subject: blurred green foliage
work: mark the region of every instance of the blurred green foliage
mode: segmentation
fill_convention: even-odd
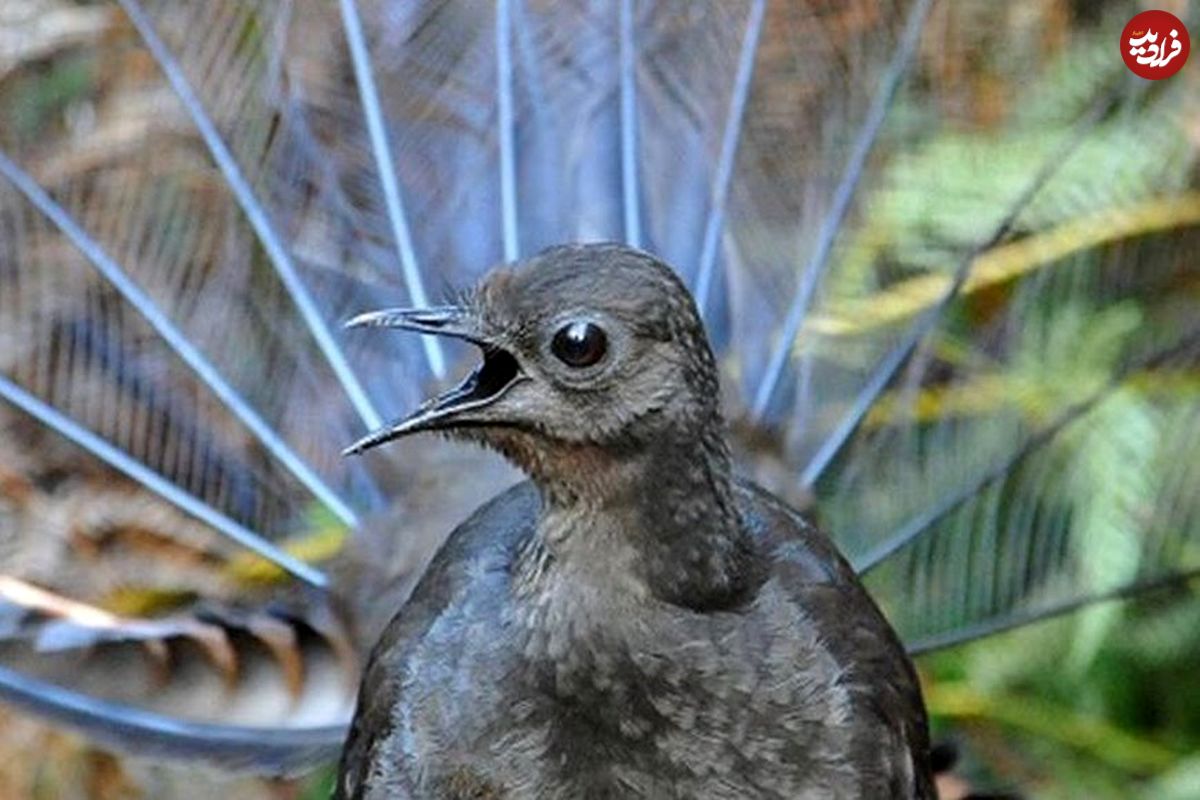
[[[1176,583],[1132,601],[1106,603],[919,660],[936,735],[962,744],[963,770],[978,785],[1040,798],[1200,799],[1200,582]],[[930,424],[922,447],[973,450],[982,462],[1016,429],[993,418],[1018,409],[1033,424],[1042,413],[1077,400],[1113,379],[1134,335],[1152,342],[1160,331],[1180,329],[1178,286],[1153,283],[1146,274],[1114,281],[1112,265],[1157,264],[1154,237],[1135,231],[1124,255],[1081,236],[1070,255],[1023,266],[1039,294],[1021,308],[1020,327],[995,348],[986,364],[964,344],[993,318],[966,303],[935,347],[939,359],[975,375],[944,391],[929,391],[918,411]],[[1044,526],[1069,556],[1064,562],[1085,586],[1118,587],[1137,579],[1144,559],[1164,557],[1158,548],[1173,537],[1185,540],[1170,557],[1195,565],[1198,555],[1180,530],[1162,527],[1196,524],[1193,511],[1155,509],[1155,499],[1171,495],[1170,482],[1200,475],[1200,454],[1192,445],[1200,387],[1194,375],[1152,370],[1129,380],[1025,469],[1026,485],[997,488],[988,499],[997,518],[1025,513],[1030,526]],[[1113,50],[1112,24],[1099,24],[1059,59],[1023,86],[1021,101],[998,127],[948,128],[895,160],[869,203],[870,212],[849,248],[834,291],[853,298],[878,277],[882,259],[900,279],[953,270],[962,250],[983,239],[1100,88],[1124,79]],[[1195,115],[1181,114],[1196,83],[1145,87],[1135,114],[1106,115],[1017,219],[1016,231],[1030,237],[1110,209],[1128,209],[1196,183]],[[950,460],[916,475],[908,464],[874,483],[866,500],[886,520],[931,482],[946,491],[957,483],[958,462]],[[894,122],[893,135],[904,136],[927,107],[911,97]],[[951,418],[975,422],[968,434],[938,439]],[[824,509],[836,521],[840,502],[863,504],[857,491]],[[1173,495],[1195,504],[1193,486]],[[1023,301],[1016,293],[994,302],[1015,306]]]
[[[1200,797],[1200,683],[1196,667],[1200,659],[1200,586],[1194,584],[1163,591],[1130,603],[1100,607],[1078,616],[1057,619],[927,658],[922,662],[935,730],[963,742],[969,770],[980,784],[1006,786],[1037,798],[1138,798],[1168,800]],[[1095,642],[1090,629],[1092,613],[1103,614],[1104,636]]]

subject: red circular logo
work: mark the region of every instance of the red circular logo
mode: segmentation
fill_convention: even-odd
[[[1129,21],[1122,32],[1120,42],[1122,58],[1129,69],[1143,79],[1158,80],[1170,77],[1177,73],[1187,60],[1190,50],[1190,40],[1188,32],[1181,21],[1175,15],[1159,10],[1150,10],[1138,14]]]

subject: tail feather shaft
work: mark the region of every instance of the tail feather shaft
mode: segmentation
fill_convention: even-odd
[[[355,0],[341,0],[340,7],[360,99],[365,115],[372,148],[402,271],[412,305],[423,308],[429,301],[418,264],[394,163],[362,24]],[[438,379],[444,378],[446,369],[445,357],[440,344],[434,337],[423,337],[423,344],[430,368]],[[368,423],[368,429],[378,428],[380,422]]]
[[[709,297],[718,255],[718,249],[724,226],[725,207],[733,172],[745,111],[753,80],[754,66],[766,8],[766,0],[754,0],[749,13],[738,62],[737,71],[714,176],[710,206],[705,224],[694,289],[695,300],[702,317],[707,317]]]
[[[1196,346],[1200,341],[1200,329],[1194,329],[1168,347],[1141,358],[1117,372],[1109,382],[1083,399],[1071,405],[1053,420],[1028,438],[1023,445],[1006,458],[954,491],[946,495],[941,501],[901,526],[864,555],[854,561],[854,568],[861,574],[867,574],[903,548],[909,545],[955,510],[979,496],[986,489],[1008,476],[1029,457],[1053,442],[1068,427],[1085,416],[1120,388],[1129,377],[1137,372]]]
[[[169,49],[156,31],[152,20],[137,0],[120,0],[121,5],[139,33],[187,110],[263,247],[343,389],[367,429],[377,429],[382,423],[382,418],[358,378],[295,267],[290,252],[273,225],[267,210],[258,199],[230,150]]]
[[[41,681],[0,666],[0,698],[32,713],[78,730],[95,739],[121,750],[162,757],[200,759],[229,769],[278,774],[294,773],[334,758],[345,736],[346,727],[341,725],[300,728],[260,728],[190,722],[149,712],[124,704],[104,701]]]
[[[513,17],[512,0],[498,0],[496,12],[496,59],[498,114],[498,129],[501,194],[501,218],[504,258],[506,262],[516,261],[519,256],[519,234],[517,214],[516,159],[514,92],[514,69],[512,57],[513,33]]]
[[[865,173],[867,160],[895,98],[901,82],[911,63],[932,4],[932,0],[916,0],[908,13],[902,37],[881,81],[866,117],[858,131],[842,177],[835,190],[830,207],[822,223],[811,255],[804,266],[800,282],[790,302],[786,316],[753,399],[751,413],[755,419],[762,419],[773,397],[822,277],[829,265],[836,239],[848,214],[853,197]]]
[[[278,548],[263,536],[248,529],[222,514],[206,503],[181,489],[128,454],[29,393],[5,377],[0,375],[0,396],[156,494],[192,516],[204,522],[239,544],[274,563],[313,586],[322,587],[327,583],[325,576],[318,570],[302,562]]]
[[[1010,233],[1022,211],[1029,206],[1038,193],[1055,175],[1111,106],[1114,98],[1106,96],[1091,109],[1064,139],[1060,147],[1052,153],[1018,196],[989,237],[969,251],[954,269],[953,278],[934,307],[917,318],[901,343],[884,356],[853,400],[851,406],[818,447],[799,475],[801,488],[808,489],[814,486],[852,437],[893,379],[909,360],[920,344],[937,326],[965,283],[977,258],[983,253],[998,244]]]
[[[357,514],[271,427],[227,381],[221,373],[170,320],[158,306],[74,219],[4,153],[0,150],[0,173],[65,234],[95,268],[147,322],[175,353],[238,419],[247,427],[269,452],[331,511],[348,526],[358,526]]]
[[[621,183],[625,242],[635,247],[642,247],[641,192],[638,162],[637,58],[637,42],[635,38],[634,0],[620,0],[619,19],[619,72]]]
[[[1037,605],[1008,614],[995,616],[941,633],[915,639],[907,644],[906,648],[911,655],[917,656],[946,649],[997,634],[1072,613],[1079,610],[1104,603],[1117,601],[1165,589],[1187,585],[1200,577],[1200,568],[1138,580],[1107,591],[1043,605]]]

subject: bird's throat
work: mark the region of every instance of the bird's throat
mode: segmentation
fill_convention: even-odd
[[[560,463],[551,471],[556,480],[538,480],[544,506],[538,523],[538,540],[544,551],[539,569],[569,574],[579,581],[702,611],[734,606],[742,602],[760,574],[752,538],[744,527],[735,505],[729,456],[723,440],[715,437],[676,442],[658,440],[653,446],[574,452],[575,469],[563,470]]]

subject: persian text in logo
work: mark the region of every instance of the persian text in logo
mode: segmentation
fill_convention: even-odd
[[[1175,75],[1187,61],[1190,50],[1190,38],[1187,30],[1179,18],[1167,12],[1159,10],[1149,10],[1136,15],[1126,25],[1121,35],[1121,54],[1126,65],[1138,76],[1150,80],[1161,80]]]

